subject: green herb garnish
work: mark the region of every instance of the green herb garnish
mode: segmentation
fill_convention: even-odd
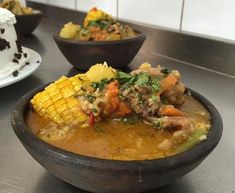
[[[168,68],[164,68],[160,71],[165,74],[166,74],[166,75],[170,73],[170,70]]]
[[[161,125],[162,125],[160,121],[159,121],[154,124],[154,128],[159,129],[161,129]]]
[[[135,83],[135,85],[139,86],[143,86],[148,85],[150,77],[147,73],[140,73],[136,76],[138,77]]]
[[[88,24],[89,28],[91,26],[97,27],[101,27],[99,28],[104,29],[106,28],[112,24],[112,21],[110,20],[93,20],[94,21],[90,21]]]
[[[94,109],[93,107],[92,112],[97,113],[98,111],[95,107]]]
[[[152,95],[151,98],[153,101],[154,102],[158,102],[158,97],[156,95]]]
[[[103,79],[99,82],[92,82],[91,85],[95,90],[98,89],[101,91],[103,90],[106,85],[112,81],[112,80]]]
[[[85,96],[90,103],[92,103],[96,98],[96,97],[91,95],[87,95]]]
[[[132,75],[129,74],[121,71],[118,71],[117,74],[117,78],[118,80],[121,84],[129,82],[132,78]]]
[[[161,89],[160,81],[159,78],[153,77],[151,79],[151,85],[154,91],[157,92]]]

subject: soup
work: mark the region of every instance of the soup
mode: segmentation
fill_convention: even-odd
[[[117,72],[107,67],[103,66],[94,67],[87,72],[86,76],[92,79],[91,83],[84,83],[88,88],[79,89],[79,93],[83,89],[83,93],[75,96],[79,103],[79,113],[73,114],[73,110],[78,110],[77,104],[68,111],[68,115],[61,113],[57,118],[58,112],[65,112],[66,107],[60,101],[60,105],[52,101],[53,95],[49,96],[52,100],[48,102],[48,97],[52,87],[54,92],[57,92],[54,86],[59,87],[62,82],[64,90],[69,86],[62,81],[56,82],[52,86],[47,88],[40,94],[35,96],[32,101],[33,108],[29,112],[27,118],[27,124],[37,136],[49,143],[60,148],[79,154],[98,158],[118,160],[148,160],[161,158],[182,152],[192,147],[206,138],[210,125],[210,116],[206,109],[185,90],[183,85],[179,79],[172,85],[163,92],[163,89],[166,85],[165,80],[172,72],[165,74],[158,75],[159,85],[159,89],[153,90],[153,93],[147,92],[142,94],[140,101],[136,103],[136,93],[144,91],[137,87],[139,91],[128,91],[132,87],[124,85],[127,83],[119,77],[127,78],[132,78],[138,75],[132,86],[135,87],[137,82],[145,81],[143,76],[138,74],[144,71],[148,74],[157,71],[145,64],[140,67],[140,69],[132,73],[131,77],[123,72]],[[152,101],[145,103],[150,97],[154,99],[153,95],[162,99],[159,101]],[[149,77],[148,84],[142,86],[147,87],[157,83]],[[111,73],[122,73],[116,78],[112,77]],[[48,108],[52,107],[58,109],[55,111]],[[111,88],[113,94],[107,94]],[[93,78],[93,69],[96,73]],[[117,94],[115,88],[118,88],[118,97]],[[89,86],[94,86],[93,91]],[[102,69],[102,73],[96,72]],[[53,116],[48,113],[54,112]],[[97,74],[102,74],[99,78]],[[80,114],[76,119],[76,114]],[[86,93],[89,89],[89,95]],[[71,119],[65,118],[71,116]],[[167,70],[160,69],[164,72]],[[110,81],[106,80],[110,77]],[[130,92],[126,95],[126,91]],[[172,91],[169,95],[168,91]],[[48,92],[46,96],[44,92]],[[99,92],[104,92],[104,95]],[[174,72],[177,76],[179,74]],[[106,79],[104,82],[104,75]],[[69,103],[67,101],[67,108]]]
[[[132,28],[127,25],[122,24],[115,20],[112,16],[108,14],[103,11],[96,8],[94,8],[89,11],[84,19],[83,24],[84,25],[73,24],[75,23],[70,22],[64,25],[64,26],[60,31],[59,36],[63,38],[78,41],[112,41],[125,39],[132,38],[138,35],[139,34],[136,34]]]

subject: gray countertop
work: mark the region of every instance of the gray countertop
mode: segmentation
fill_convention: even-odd
[[[52,36],[59,28],[60,26],[53,22],[44,19],[32,36],[23,39],[23,45],[39,52],[44,60],[38,70],[31,76],[19,82],[7,87],[0,89],[0,193],[75,193],[85,192],[74,187],[54,177],[43,168],[28,154],[15,135],[11,127],[10,120],[10,114],[16,103],[21,97],[29,91],[43,84],[54,80],[63,75],[73,74],[75,72],[59,51],[54,42]],[[183,75],[183,79],[187,86],[197,91],[208,98],[218,109],[222,116],[224,124],[224,130],[222,138],[219,144],[216,148],[197,168],[187,175],[171,184],[150,192],[162,193],[234,193],[235,189],[235,130],[234,126],[235,114],[235,78],[226,74],[222,74],[177,59],[151,51],[146,43],[130,65],[131,69],[136,68],[135,64],[139,64],[143,62],[147,61],[155,65],[160,64],[174,69],[178,69]]]

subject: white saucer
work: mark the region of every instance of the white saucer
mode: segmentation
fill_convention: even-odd
[[[31,49],[24,47],[23,48],[24,50],[29,53],[30,56],[29,61],[29,65],[26,65],[20,69],[18,75],[14,77],[15,76],[11,75],[3,79],[0,79],[0,88],[2,88],[15,83],[29,76],[40,66],[41,62],[41,56],[35,51]]]

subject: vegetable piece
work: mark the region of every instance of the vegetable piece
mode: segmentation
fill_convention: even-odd
[[[124,116],[130,114],[131,113],[131,109],[130,108],[126,103],[122,102],[120,102],[119,107],[116,113],[116,114],[120,116]]]
[[[118,109],[120,102],[118,95],[119,93],[118,85],[118,81],[116,81],[109,83],[106,87],[107,90],[106,91],[107,103],[105,104],[104,111],[104,115],[109,115],[110,117],[110,114],[114,112],[114,111]]]
[[[106,88],[107,88],[107,95],[112,96],[117,96],[119,92],[118,85],[118,81],[114,81],[114,82],[109,83]]]
[[[93,20],[88,23],[89,28],[90,26],[99,27],[102,29],[104,29],[111,25],[112,23],[112,21],[102,20]]]
[[[171,72],[170,71],[168,68],[164,68],[160,71],[163,73],[167,75]]]
[[[121,71],[118,71],[117,74],[117,78],[118,80],[121,84],[129,82],[132,78],[133,77],[129,74]]]
[[[194,131],[193,132],[190,136],[190,138],[184,143],[177,147],[176,152],[176,153],[180,153],[187,150],[191,148],[195,145],[199,143],[199,142],[203,140],[202,136],[206,135],[207,133],[207,132],[206,128],[199,128]]]
[[[140,73],[137,75],[138,77],[135,83],[135,85],[140,86],[144,86],[148,85],[150,77],[149,74],[141,72],[142,73]]]
[[[161,88],[160,80],[158,78],[154,77],[152,77],[151,80],[151,85],[153,89],[155,92],[159,92]]]
[[[102,91],[108,83],[110,83],[110,80],[104,79],[103,79],[99,82],[92,82],[91,86],[96,90],[96,89],[100,89],[98,90]]]
[[[67,124],[70,125],[79,124],[83,124],[87,121],[88,117],[81,109],[79,101],[75,97],[83,92],[81,89],[83,85],[83,87],[89,86],[90,82],[84,74],[80,74],[70,78],[63,76],[58,80],[51,84],[42,91],[35,95],[31,101],[34,109],[39,115],[45,118],[55,122],[61,125]]]
[[[105,64],[97,64],[92,66],[86,73],[87,78],[92,82],[99,82],[104,79],[110,80],[111,79],[115,78],[116,76],[116,70],[111,67],[108,66],[106,62],[103,63]]]
[[[95,118],[93,114],[90,114],[88,122],[89,126],[93,127],[95,123]]]
[[[158,148],[165,151],[169,151],[172,147],[172,142],[168,139],[164,139],[158,146]]]
[[[159,110],[159,114],[162,116],[184,116],[185,114],[181,111],[175,108],[174,106],[170,105],[162,105]]]
[[[96,97],[91,95],[85,95],[88,101],[91,103],[96,99]]]
[[[60,34],[59,32],[60,37],[68,39],[76,39],[77,36],[80,29],[80,26],[72,23],[73,22],[68,22],[70,23],[65,24],[63,28],[61,29]]]
[[[85,27],[89,25],[88,24],[94,21],[101,20],[112,20],[112,16],[108,14],[103,11],[98,9],[95,7],[90,10],[89,11],[86,16],[84,20],[84,25]]]
[[[139,69],[143,70],[146,69],[150,69],[152,67],[150,63],[144,62],[146,63],[144,63],[139,66]]]

